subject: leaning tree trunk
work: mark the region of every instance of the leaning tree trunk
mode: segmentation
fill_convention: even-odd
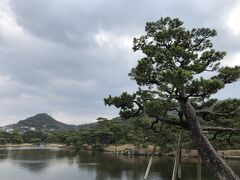
[[[189,101],[189,100],[181,102],[180,102],[182,110],[187,121],[189,128],[190,133],[192,138],[201,157],[204,162],[214,174],[218,179],[233,180],[240,180],[238,176],[235,173],[229,166],[217,153],[204,134],[194,109]]]

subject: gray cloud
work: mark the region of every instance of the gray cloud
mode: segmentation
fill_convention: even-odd
[[[233,8],[240,5],[237,1],[217,0],[213,1],[193,0],[186,1],[178,0],[166,1],[152,0],[148,1],[138,0],[129,1],[121,0],[112,1],[106,0],[81,1],[67,0],[33,0],[29,1],[3,0],[0,5],[0,112],[1,124],[7,124],[40,112],[46,112],[65,122],[77,124],[93,121],[99,116],[113,117],[117,115],[117,111],[113,108],[105,107],[102,99],[109,94],[116,95],[123,91],[133,91],[137,86],[129,79],[127,75],[131,68],[136,62],[140,55],[131,51],[132,37],[142,35],[146,21],[154,21],[163,16],[179,17],[184,21],[187,27],[208,27],[217,29],[219,36],[214,39],[216,48],[229,51],[225,62],[240,63],[232,60],[240,51],[239,34],[233,34],[225,22]],[[236,90],[240,83],[236,83],[225,90],[221,91],[218,97],[225,98],[229,97],[229,92],[236,97],[240,97]]]

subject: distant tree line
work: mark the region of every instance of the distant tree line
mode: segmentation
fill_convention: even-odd
[[[165,128],[165,126],[158,124],[159,128],[155,127],[157,129],[161,129],[161,131],[153,131],[151,127],[152,121],[144,117],[140,117],[134,118],[128,120],[124,120],[120,118],[116,118],[112,120],[110,120],[103,118],[99,118],[96,126],[89,128],[83,128],[78,130],[64,131],[30,131],[22,132],[16,131],[10,132],[0,131],[0,144],[4,145],[8,143],[14,144],[29,143],[36,144],[59,143],[78,148],[83,148],[84,145],[90,145],[96,150],[101,150],[102,147],[108,145],[118,145],[131,143],[137,146],[141,145],[146,146],[152,144],[156,144],[160,146],[164,151],[168,151],[176,148],[176,140],[178,136],[180,129],[172,128]],[[216,135],[212,134],[208,134],[210,139],[214,139],[213,144],[218,149],[229,149],[240,148],[239,143],[235,143],[240,141],[240,136],[236,136],[232,139],[230,145],[228,141],[228,136],[223,135],[215,137]],[[187,133],[184,136],[184,140],[183,147],[189,149],[193,149],[194,147],[191,139]],[[220,123],[227,125],[228,121],[222,119]]]

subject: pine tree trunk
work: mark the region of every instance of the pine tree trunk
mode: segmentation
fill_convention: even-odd
[[[180,102],[182,110],[187,121],[190,133],[194,143],[195,143],[197,149],[203,161],[214,174],[218,179],[233,180],[240,180],[240,179],[230,167],[217,153],[204,134],[194,109],[188,99],[186,102],[182,101],[183,102]]]

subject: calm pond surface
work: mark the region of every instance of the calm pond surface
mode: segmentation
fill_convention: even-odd
[[[0,180],[14,180],[18,179],[27,180],[121,180],[142,180],[148,161],[148,157],[139,156],[139,157],[116,155],[99,153],[78,152],[65,149],[53,148],[36,147],[32,148],[0,148]],[[171,179],[174,160],[173,158],[165,157],[155,157],[153,163],[149,176],[149,179],[154,180],[167,180]],[[184,180],[192,180],[196,179],[196,159],[183,159],[182,172]],[[213,180],[214,178],[208,170],[204,166],[202,171],[203,180]],[[235,171],[240,175],[240,161],[230,161],[228,162]]]

